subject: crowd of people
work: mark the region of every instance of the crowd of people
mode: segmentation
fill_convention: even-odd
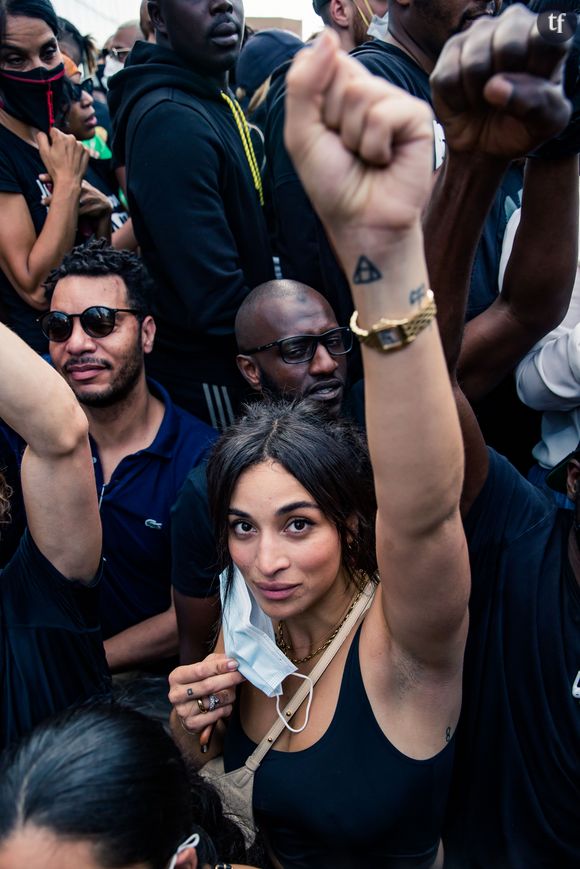
[[[0,869],[256,867],[260,869],[442,869],[576,869],[580,864],[580,331],[579,297],[580,5],[576,0],[313,0],[323,30],[306,43],[288,31],[246,27],[242,0],[145,0],[101,47],[56,13],[50,0],[0,0]]]

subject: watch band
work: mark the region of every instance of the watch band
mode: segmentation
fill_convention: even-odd
[[[358,338],[361,343],[371,348],[385,352],[400,349],[413,342],[416,338],[435,318],[437,311],[432,290],[428,290],[423,304],[419,311],[410,317],[398,320],[383,318],[367,330],[358,327],[358,311],[354,311],[350,323],[351,330]]]

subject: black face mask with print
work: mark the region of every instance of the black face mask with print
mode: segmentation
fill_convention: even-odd
[[[5,111],[15,118],[47,134],[50,129],[61,121],[67,106],[65,83],[64,63],[53,68],[37,67],[27,72],[0,70],[0,92]]]

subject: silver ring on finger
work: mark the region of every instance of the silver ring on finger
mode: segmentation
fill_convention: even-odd
[[[207,700],[207,712],[211,712],[217,708],[221,704],[221,700],[219,696],[215,694],[210,694]]]

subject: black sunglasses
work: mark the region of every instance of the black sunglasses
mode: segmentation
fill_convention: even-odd
[[[37,319],[43,333],[50,342],[64,342],[72,335],[74,318],[78,318],[85,333],[94,338],[103,338],[112,333],[116,323],[116,314],[121,313],[128,313],[141,316],[143,312],[138,309],[115,309],[103,306],[92,306],[77,314],[70,314],[59,311],[48,311]]]
[[[76,102],[81,101],[83,92],[92,95],[94,91],[94,83],[92,78],[88,78],[80,83],[69,81],[71,92],[72,100]]]
[[[347,354],[351,351],[353,343],[353,336],[351,330],[346,327],[339,327],[330,330],[320,335],[300,335],[278,340],[255,348],[240,352],[250,355],[277,347],[284,362],[291,364],[297,364],[309,362],[313,359],[319,344],[323,345],[331,356],[342,356]]]

